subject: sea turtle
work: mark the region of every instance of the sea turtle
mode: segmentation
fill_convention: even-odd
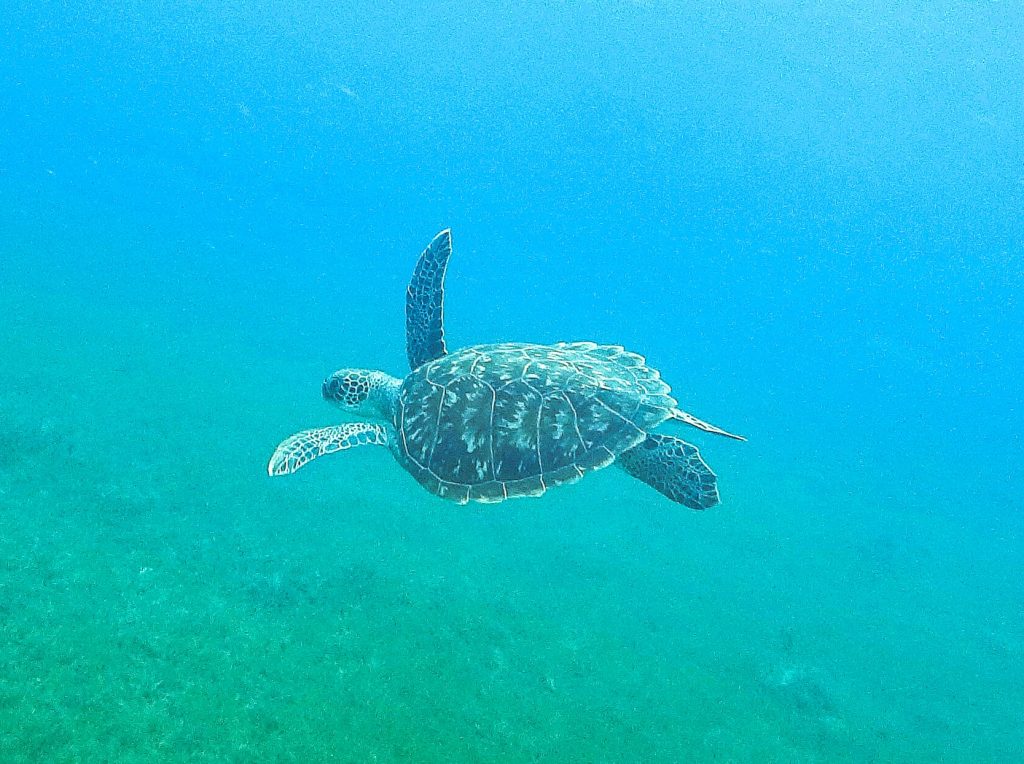
[[[401,466],[432,494],[464,504],[469,501],[496,502],[512,497],[541,495],[550,487],[574,482],[587,473],[614,463],[671,499],[693,509],[706,509],[720,502],[715,476],[695,447],[674,436],[649,432],[667,420],[676,420],[712,433],[742,439],[680,410],[667,385],[643,357],[618,346],[575,341],[550,345],[507,343],[474,346],[448,353],[444,339],[443,318],[444,279],[451,250],[450,230],[440,232],[420,256],[406,294],[407,353],[411,372],[403,381],[380,371],[346,368],[335,372],[322,383],[322,397],[348,411],[375,418],[377,423],[356,422],[302,431],[284,440],[269,459],[269,475],[291,474],[317,457],[365,444],[387,446]]]

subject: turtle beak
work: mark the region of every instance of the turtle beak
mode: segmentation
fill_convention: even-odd
[[[322,384],[322,395],[325,400],[331,403],[338,404],[342,402],[343,393],[342,388],[342,382],[336,373],[326,378]]]

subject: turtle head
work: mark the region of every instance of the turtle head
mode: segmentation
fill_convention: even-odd
[[[382,371],[350,368],[343,368],[326,377],[322,385],[322,394],[325,400],[355,414],[392,420],[401,382]]]

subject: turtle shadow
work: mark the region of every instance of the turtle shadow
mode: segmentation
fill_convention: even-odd
[[[779,702],[796,710],[802,715],[815,718],[834,717],[837,711],[837,706],[823,672],[815,667],[784,661],[765,668],[758,677],[759,682],[763,688]]]
[[[241,590],[250,605],[262,611],[285,612],[310,607],[326,612],[342,612],[359,606],[386,585],[378,571],[368,564],[356,562],[340,566],[326,574],[309,568],[294,560],[269,559],[253,565],[254,569],[241,572],[244,580]]]
[[[30,472],[39,466],[74,455],[76,449],[74,440],[66,433],[57,420],[49,417],[29,423],[9,409],[0,408],[0,470],[12,473],[19,471]]]
[[[841,698],[841,692],[827,670],[802,659],[795,645],[799,635],[789,628],[780,631],[778,649],[766,655],[755,676],[761,692],[768,702],[790,718],[792,725],[816,745],[830,749],[843,744],[848,738],[849,731]]]

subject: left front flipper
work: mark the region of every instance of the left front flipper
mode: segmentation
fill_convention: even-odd
[[[312,460],[321,456],[364,445],[378,445],[387,446],[390,442],[389,426],[357,422],[302,431],[291,436],[280,443],[269,461],[267,469],[270,476],[284,475],[293,473]]]

